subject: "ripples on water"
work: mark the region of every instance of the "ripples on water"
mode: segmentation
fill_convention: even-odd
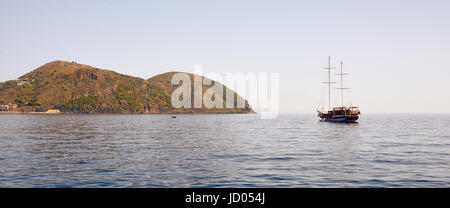
[[[450,115],[363,115],[359,124],[338,124],[318,122],[314,115],[280,115],[276,120],[260,120],[258,115],[179,115],[173,120],[170,115],[8,115],[2,114],[0,118],[0,187],[450,187]]]

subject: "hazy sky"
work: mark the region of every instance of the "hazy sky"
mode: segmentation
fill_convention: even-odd
[[[313,113],[319,103],[324,72],[321,68],[327,65],[327,57],[331,54],[334,67],[338,65],[338,60],[344,60],[344,70],[350,73],[351,96],[353,104],[359,105],[363,113],[404,113],[413,112],[450,113],[450,1],[359,1],[284,1],[280,0],[266,1],[225,0],[185,1],[38,1],[0,0],[0,81],[14,79],[48,62],[55,60],[73,61],[130,75],[146,78],[167,71],[192,71],[192,64],[203,64],[204,71],[223,72],[280,72],[280,106],[283,113]]]

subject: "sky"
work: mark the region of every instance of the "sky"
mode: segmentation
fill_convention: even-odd
[[[324,99],[324,69],[328,60],[328,56],[332,56],[332,66],[339,67],[339,61],[344,61],[344,70],[350,74],[345,80],[352,89],[346,94],[347,102],[359,106],[363,113],[450,113],[450,0],[372,1],[355,0],[325,1],[246,0],[162,1],[47,1],[0,0],[0,82],[14,79],[50,61],[59,60],[72,61],[143,78],[148,78],[167,71],[192,71],[193,64],[202,64],[204,72],[280,73],[280,113],[313,113]]]

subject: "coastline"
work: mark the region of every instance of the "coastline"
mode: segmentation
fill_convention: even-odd
[[[29,112],[9,111],[0,111],[0,114],[7,114],[5,115],[12,114],[17,114],[38,115],[156,115],[160,114],[165,115],[175,115],[173,114],[180,115],[200,115],[204,114],[204,115],[208,114],[212,115],[217,114],[258,114],[255,112],[244,112],[246,113],[238,112],[208,112],[204,113],[192,112],[187,112],[183,113],[177,112],[168,112],[148,113],[81,113],[61,112],[57,113],[37,112]]]

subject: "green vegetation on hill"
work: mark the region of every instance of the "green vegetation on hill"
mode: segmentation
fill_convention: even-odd
[[[61,110],[63,112],[69,112],[84,113],[88,113],[92,112],[101,111],[100,106],[100,100],[99,96],[88,95],[88,96],[75,99],[71,99],[65,103],[56,107],[56,108]]]

